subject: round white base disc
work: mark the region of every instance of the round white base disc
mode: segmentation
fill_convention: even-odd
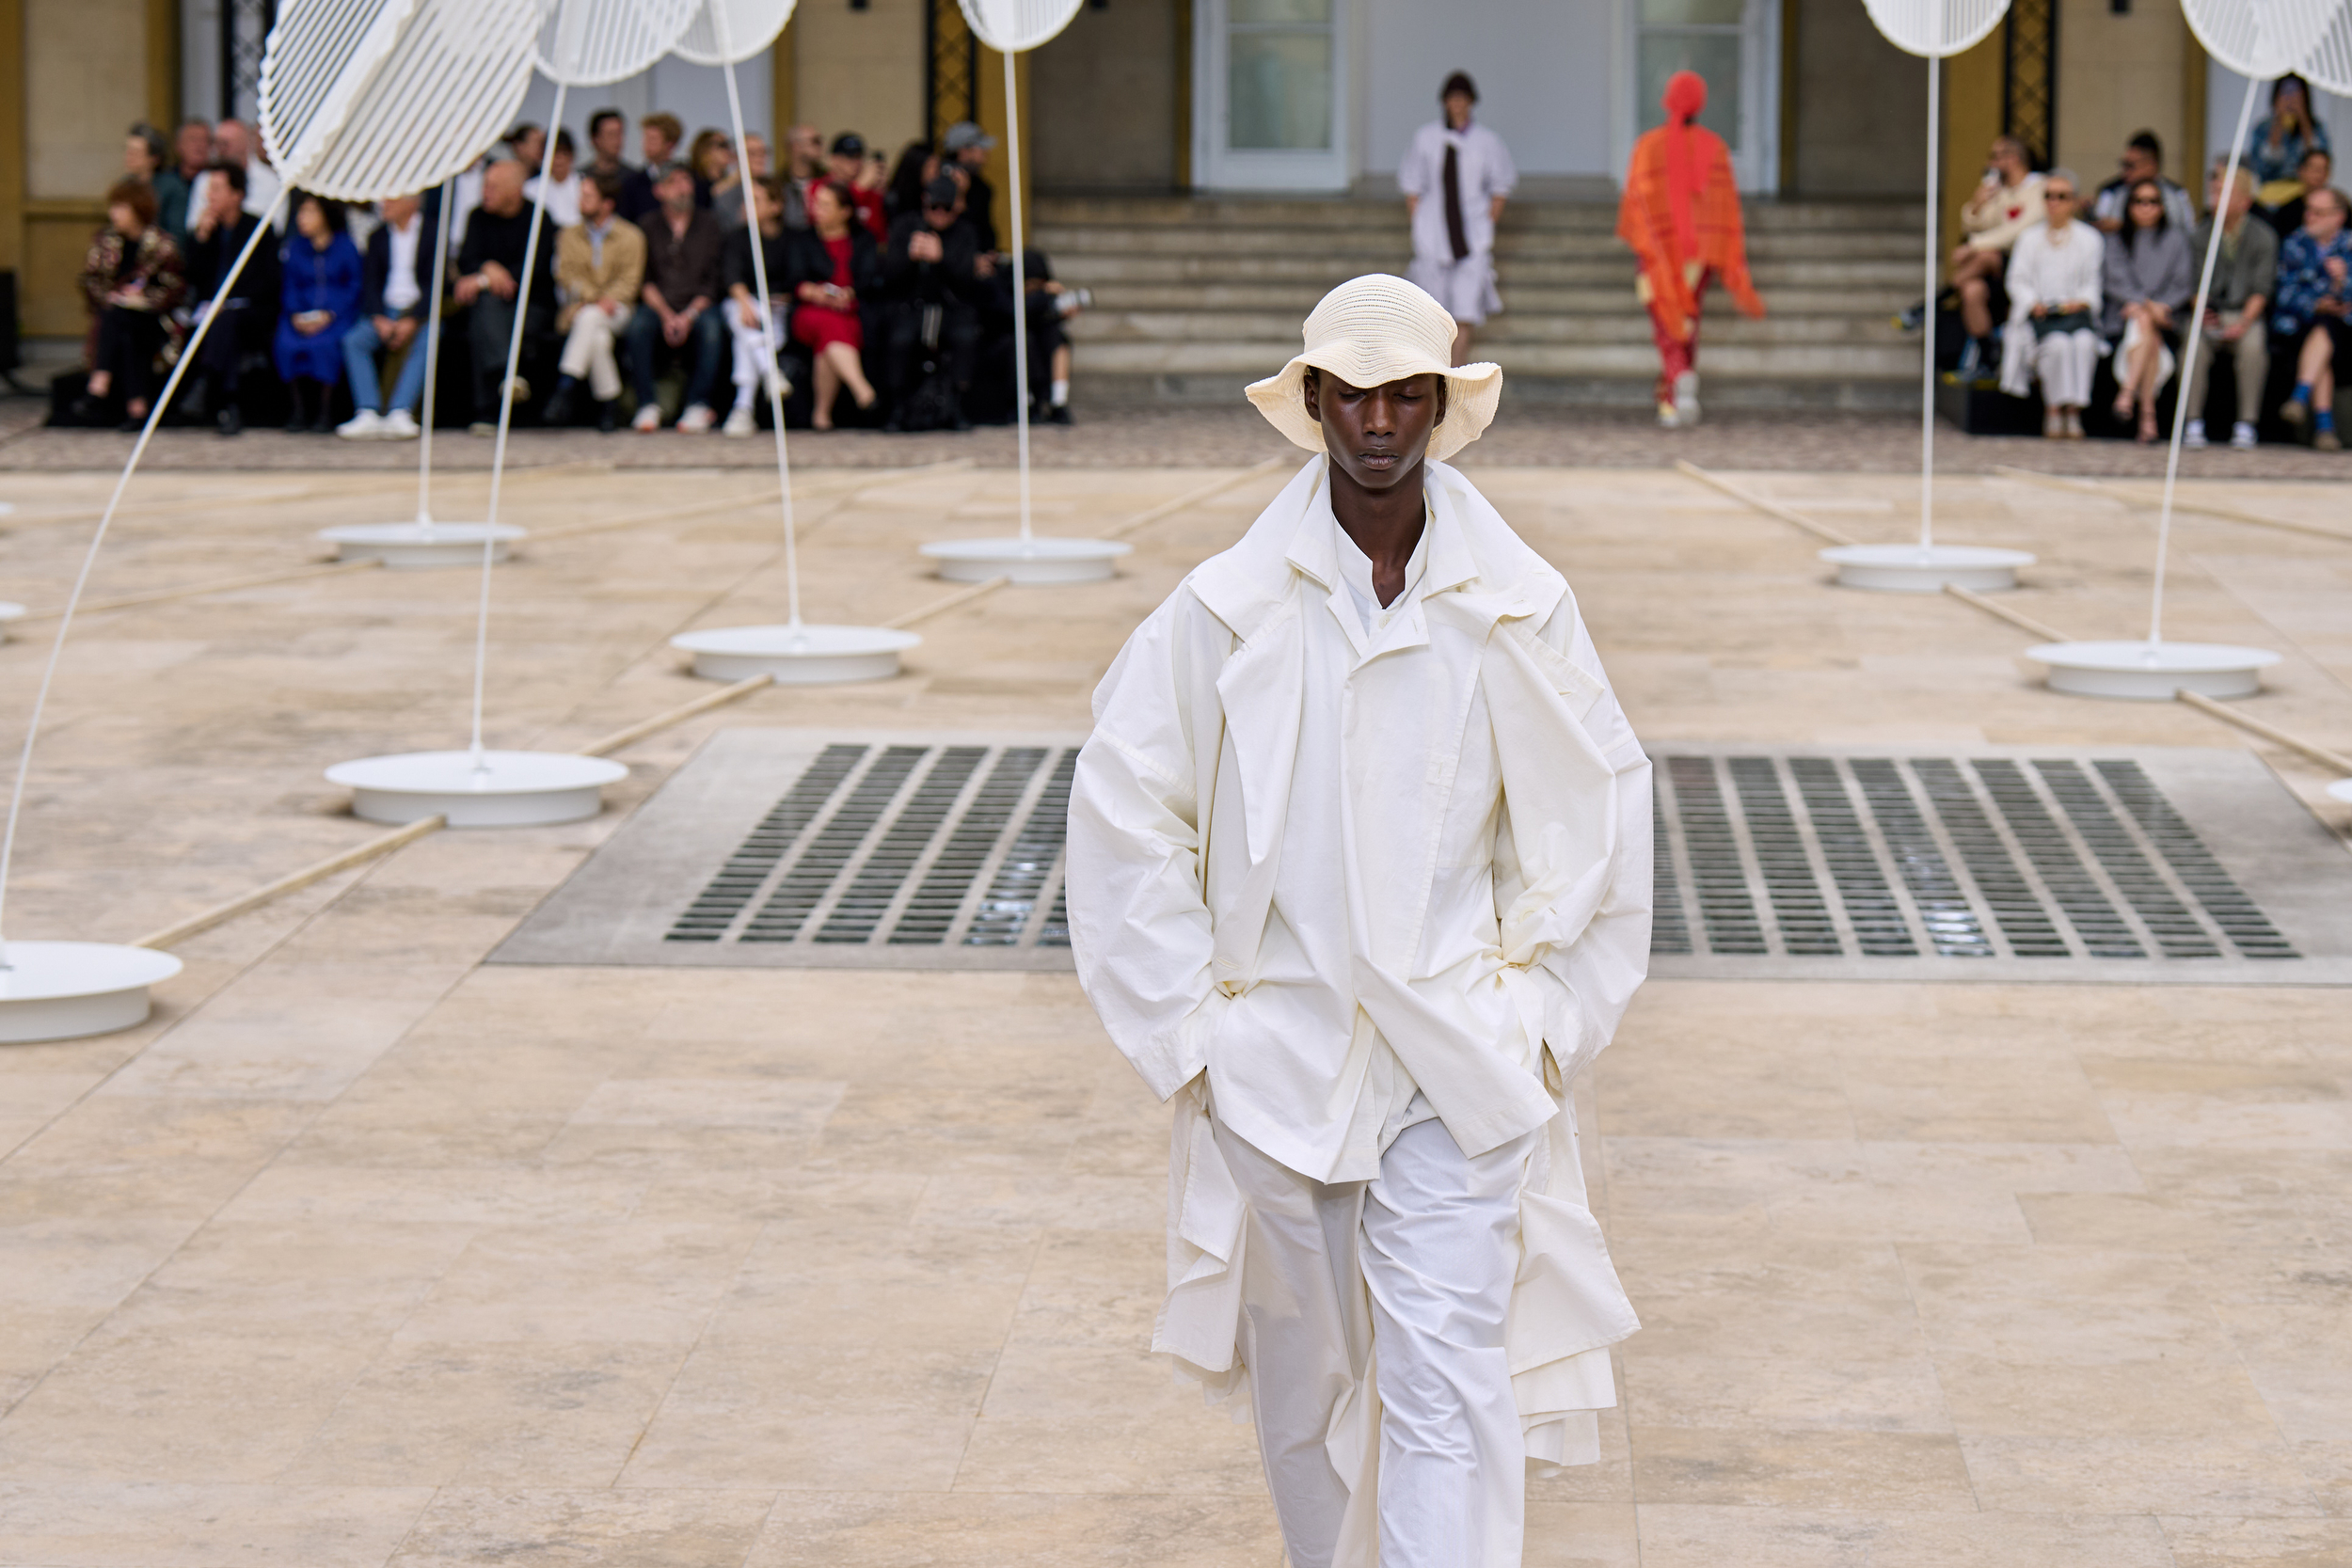
[[[150,1011],[149,987],[182,972],[182,961],[167,953],[139,947],[88,942],[18,941],[0,947],[7,968],[0,972],[0,1043],[23,1043],[80,1037],[123,1030],[144,1022]]]
[[[389,568],[403,569],[480,565],[485,536],[491,541],[493,562],[507,561],[511,545],[526,537],[528,531],[516,525],[469,522],[348,524],[323,530],[318,536],[335,545],[338,561],[381,559]]]
[[[779,684],[833,684],[888,679],[899,673],[900,653],[922,642],[917,634],[882,627],[803,624],[743,626],[690,633],[674,638],[670,645],[693,655],[693,673],[704,678],[732,682],[768,673]]]
[[[2260,690],[2260,671],[2280,661],[2280,656],[2266,650],[2231,645],[2166,641],[2121,641],[2053,643],[2028,648],[2026,657],[2047,666],[2047,684],[2053,691],[2123,700],[2168,701],[2184,689],[2209,698],[2223,699],[2251,695]]]
[[[1103,580],[1113,577],[1115,561],[1131,553],[1134,546],[1119,541],[1036,536],[1026,540],[1011,538],[936,542],[920,546],[921,553],[938,562],[939,577],[948,581],[981,582],[1002,575],[1017,585],[1052,585]]]
[[[8,624],[27,614],[26,607],[19,603],[5,601],[0,601],[0,642],[8,639]]]
[[[2352,804],[2352,777],[2333,783],[2328,786],[2327,792],[2330,799],[2348,804]]]
[[[2016,550],[1974,546],[1924,546],[1914,544],[1837,546],[1819,551],[1819,558],[1838,567],[1838,584],[1863,590],[1902,593],[1935,593],[1949,585],[1975,592],[1997,592],[2016,588],[2016,571],[2036,562],[2032,554]]]
[[[353,813],[364,820],[397,826],[441,815],[452,828],[546,825],[585,819],[601,810],[600,787],[627,777],[627,767],[601,758],[532,752],[485,751],[478,768],[472,752],[453,751],[377,756],[337,765],[325,773],[329,782],[353,789]]]

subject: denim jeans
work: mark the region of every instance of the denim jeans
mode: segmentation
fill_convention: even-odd
[[[347,380],[358,410],[383,412],[375,354],[384,345],[372,318],[362,316],[344,335],[341,342]],[[397,377],[389,406],[415,413],[421,395],[428,346],[424,340],[425,327],[421,326]]]
[[[691,355],[684,404],[709,404],[727,343],[722,307],[714,305],[702,312],[693,323],[686,341],[673,352]],[[639,305],[625,334],[628,367],[638,404],[642,407],[657,402],[656,375],[660,356],[669,347],[662,337],[660,317],[651,307]]]

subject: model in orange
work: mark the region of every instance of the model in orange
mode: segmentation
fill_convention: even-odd
[[[1641,264],[1636,291],[1650,315],[1661,366],[1656,390],[1659,422],[1664,428],[1693,425],[1699,418],[1696,352],[1702,297],[1710,279],[1720,280],[1744,315],[1762,316],[1764,306],[1749,279],[1737,187],[1727,149],[1722,138],[1693,122],[1706,103],[1706,83],[1695,71],[1680,71],[1668,79],[1662,97],[1667,121],[1639,137],[1632,151],[1621,202],[1617,234],[1632,247]]]

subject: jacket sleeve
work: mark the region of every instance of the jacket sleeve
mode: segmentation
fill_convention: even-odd
[[[389,276],[390,234],[389,226],[381,226],[369,236],[363,259],[362,284],[358,304],[358,316],[368,318],[385,314],[384,293]],[[420,269],[429,266],[430,249],[421,244],[418,258]],[[423,287],[430,287],[429,275],[420,280]]]
[[[1213,926],[1204,895],[1202,806],[1196,794],[1197,721],[1206,719],[1209,746],[1217,744],[1215,718],[1194,714],[1180,623],[1186,592],[1182,589],[1133,635],[1094,694],[1095,726],[1078,759],[1069,808],[1067,894],[1072,941],[1081,983],[1111,1037],[1158,1098],[1167,1100],[1202,1070],[1224,996],[1212,983]]]
[[[1534,637],[1566,667],[1563,695],[1587,740],[1614,777],[1613,847],[1588,917],[1562,942],[1546,928],[1561,902],[1582,904],[1590,890],[1563,900],[1547,899],[1539,845],[1546,825],[1513,811],[1507,792],[1494,845],[1496,898],[1506,960],[1525,970],[1542,996],[1542,1034],[1558,1075],[1551,1087],[1561,1090],[1606,1047],[1647,969],[1653,900],[1653,816],[1650,764],[1613,694],[1570,594]]]
[[[2026,231],[2042,224],[2046,214],[2040,178],[2029,179],[2020,193],[2018,214],[1970,236],[1967,242],[1973,248],[1998,251],[2010,251]]]

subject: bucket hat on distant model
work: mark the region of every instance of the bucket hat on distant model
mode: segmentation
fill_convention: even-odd
[[[1428,457],[1443,461],[1478,437],[1495,415],[1502,386],[1502,369],[1494,363],[1449,364],[1456,327],[1453,317],[1431,294],[1406,279],[1391,275],[1366,275],[1337,286],[1310,313],[1303,327],[1304,350],[1275,375],[1248,387],[1248,396],[1275,426],[1298,446],[1316,452],[1326,451],[1322,429],[1306,412],[1303,391],[1304,372],[1312,366],[1358,388],[1374,388],[1415,374],[1441,374],[1449,384],[1447,407],[1430,440]]]

